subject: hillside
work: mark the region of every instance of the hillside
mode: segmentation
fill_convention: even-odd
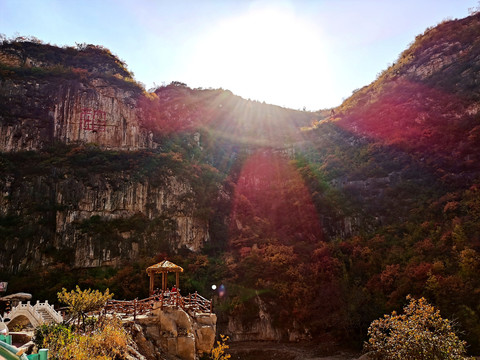
[[[479,303],[476,296],[480,285],[474,274],[479,270],[480,225],[479,220],[479,132],[480,127],[479,80],[480,51],[478,39],[480,32],[480,18],[478,14],[464,19],[445,22],[417,37],[411,47],[402,53],[397,62],[381,73],[375,82],[357,91],[338,108],[330,118],[309,131],[310,147],[304,154],[312,177],[319,177],[347,196],[341,207],[346,213],[354,211],[356,234],[341,237],[329,245],[330,253],[340,264],[339,276],[348,279],[342,299],[346,299],[345,307],[356,309],[349,316],[360,324],[380,309],[398,308],[408,294],[425,296],[438,305],[444,314],[459,321],[469,343],[477,349]],[[311,188],[318,189],[318,181],[311,181]]]
[[[480,148],[480,14],[459,20],[445,22],[421,34],[375,82],[357,91],[334,111],[302,112],[247,100],[221,89],[192,89],[178,81],[148,93],[133,81],[125,66],[105,49],[89,46],[62,49],[26,41],[4,43],[0,48],[0,163],[2,168],[0,209],[0,271],[12,291],[31,290],[36,298],[53,298],[61,287],[85,286],[108,287],[121,298],[144,297],[148,288],[144,268],[165,256],[186,269],[181,278],[181,291],[195,290],[215,298],[220,330],[236,340],[298,340],[324,337],[360,343],[370,322],[386,312],[403,307],[408,294],[427,297],[448,318],[456,319],[473,352],[480,351],[480,280]],[[213,293],[210,285],[215,284],[222,290]]]
[[[461,182],[465,185],[471,184],[473,179],[478,177],[478,160],[479,134],[478,119],[480,95],[478,86],[480,66],[478,55],[480,51],[480,42],[478,38],[478,24],[479,14],[465,19],[445,22],[417,37],[411,47],[402,53],[397,61],[380,75],[374,83],[359,90],[338,109],[337,114],[340,121],[336,124],[358,136],[366,136],[380,143],[401,148],[436,171],[436,175],[446,181]]]

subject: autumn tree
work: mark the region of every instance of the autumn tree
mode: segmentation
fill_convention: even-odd
[[[77,320],[77,324],[81,318],[83,327],[85,327],[85,321],[88,313],[98,310],[105,305],[106,302],[113,297],[113,293],[110,293],[108,288],[104,293],[97,290],[81,290],[79,286],[77,285],[75,290],[69,292],[64,288],[57,294],[59,301],[67,305],[69,311],[73,318]]]
[[[407,360],[457,360],[470,359],[465,356],[466,350],[466,343],[458,338],[454,331],[450,321],[441,317],[439,312],[423,298],[417,300],[408,295],[409,304],[404,307],[404,314],[400,315],[395,312],[372,322],[368,330],[369,339],[364,348],[371,353],[372,359]]]
[[[52,359],[62,360],[79,359],[88,359],[97,360],[114,359],[121,360],[130,358],[128,344],[132,342],[131,336],[123,326],[122,322],[119,318],[102,316],[97,317],[86,326],[87,313],[99,310],[113,295],[107,290],[103,293],[97,290],[81,290],[77,284],[76,289],[69,292],[64,288],[57,294],[60,302],[66,304],[73,318],[77,320],[77,325],[82,318],[82,327],[66,324],[57,324],[43,325],[35,329],[34,342],[38,348],[49,348]]]

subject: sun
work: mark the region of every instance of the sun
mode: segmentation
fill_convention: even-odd
[[[227,19],[214,26],[212,30],[199,38],[190,61],[189,77],[200,86],[222,87],[244,97],[290,107],[295,103],[295,96],[303,96],[303,99],[297,101],[299,107],[306,105],[305,93],[310,93],[312,97],[321,96],[321,87],[330,81],[330,75],[328,71],[326,44],[322,42],[320,29],[305,19],[298,18],[291,9],[270,7],[252,9],[243,15]]]

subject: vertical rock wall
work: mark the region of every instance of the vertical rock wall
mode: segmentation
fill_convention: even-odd
[[[112,84],[101,78],[90,80],[58,79],[21,81],[12,79],[0,81],[0,101],[4,104],[0,111],[0,151],[7,152],[25,150],[39,150],[46,145],[55,141],[67,143],[94,143],[106,149],[135,150],[146,148],[155,148],[156,144],[152,140],[152,134],[140,124],[140,116],[141,110],[137,108],[137,100],[140,95],[139,90],[130,89]]]
[[[44,174],[16,175],[15,171],[0,178],[0,186],[3,195],[0,199],[0,215],[12,220],[12,233],[17,221],[26,231],[10,234],[0,246],[0,269],[14,272],[40,264],[45,265],[67,259],[74,267],[93,267],[119,264],[123,261],[165,250],[166,245],[174,251],[183,248],[198,252],[209,238],[207,221],[196,217],[195,195],[189,183],[173,174],[155,179],[155,184],[134,174],[115,171],[108,174],[97,171],[91,174],[87,164],[81,177],[52,165]],[[0,152],[39,151],[58,142],[68,144],[94,144],[102,149],[128,151],[157,148],[152,135],[141,123],[142,109],[137,106],[142,92],[138,88],[119,79],[108,79],[104,76],[84,78],[47,73],[49,75],[0,78]],[[113,230],[103,235],[101,225],[116,220],[128,220],[135,216],[147,220],[142,229]],[[97,225],[89,232],[88,219],[97,219]],[[22,66],[16,63],[7,63],[11,66]]]
[[[69,87],[61,89],[58,100],[54,105],[53,115],[54,127],[54,139],[66,143],[79,142],[96,143],[105,148],[112,149],[133,150],[155,146],[149,138],[147,130],[140,127],[139,110],[136,106],[136,99],[138,95],[133,92],[112,86],[102,79],[95,79],[89,84],[80,83],[78,88]]]
[[[70,177],[58,179],[52,176],[44,176],[19,179],[12,175],[0,180],[0,187],[3,195],[0,199],[0,215],[6,222],[10,218],[20,224],[11,223],[12,234],[5,239],[0,246],[0,268],[13,272],[40,264],[46,265],[58,261],[58,257],[76,267],[94,267],[108,265],[117,265],[126,260],[135,260],[140,254],[149,256],[163,250],[164,245],[173,250],[184,248],[198,252],[209,239],[208,221],[195,217],[196,206],[194,202],[185,200],[192,197],[192,189],[188,184],[173,176],[167,177],[160,183],[154,185],[147,180],[141,181],[124,174],[117,178],[101,175],[92,175],[87,179]]]

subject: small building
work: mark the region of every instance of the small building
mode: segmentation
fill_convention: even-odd
[[[183,268],[167,260],[163,260],[162,262],[158,263],[147,268],[146,271],[150,279],[149,294],[150,296],[154,294],[154,290],[155,274],[162,274],[162,283],[161,290],[166,291],[168,287],[167,283],[168,281],[168,273],[172,272],[176,273],[176,287],[177,293],[179,290],[179,273],[183,272]]]

